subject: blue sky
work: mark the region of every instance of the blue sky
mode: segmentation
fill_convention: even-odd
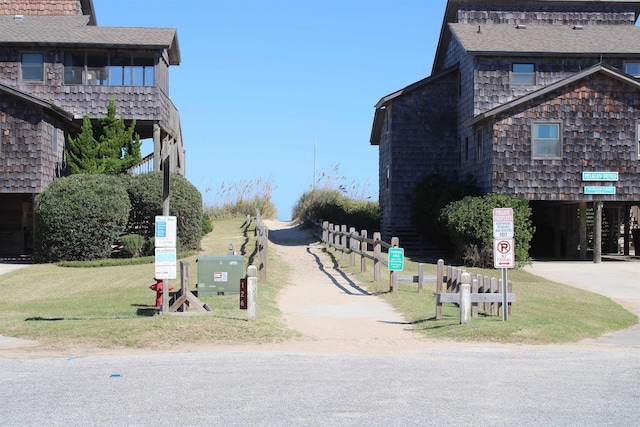
[[[343,185],[351,197],[378,199],[378,148],[369,144],[375,104],[384,96],[430,75],[447,0],[93,0],[99,26],[177,27],[182,63],[170,68],[170,97],[180,112],[183,137],[187,154],[187,178],[202,192],[205,205],[225,202],[223,188],[236,189],[261,182],[273,187],[272,198],[281,220],[290,220],[292,208],[303,193],[312,187],[315,173],[318,187]],[[151,144],[144,144],[142,156],[152,152]]]

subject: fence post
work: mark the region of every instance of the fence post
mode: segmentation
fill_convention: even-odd
[[[465,271],[461,276],[460,293],[460,324],[468,323],[470,321],[471,309],[471,283],[471,275]]]
[[[329,223],[328,221],[324,221],[322,224],[322,241],[325,245],[328,241],[328,231]]]
[[[478,309],[479,303],[477,302],[471,302],[471,317],[477,317],[478,315]],[[477,278],[472,280],[471,285],[471,293],[477,294],[478,292],[479,282]]]
[[[347,225],[342,225],[340,231],[342,232],[341,237],[341,251],[342,251],[341,255],[341,259],[345,260],[344,259],[346,255],[347,245],[347,238],[346,234],[347,230]]]
[[[374,280],[380,280],[380,267],[381,245],[380,243],[381,239],[381,232],[374,232],[373,238],[374,240]]]
[[[492,277],[491,279],[490,292],[492,293],[496,293],[498,292],[497,279]],[[494,315],[498,315],[498,303],[496,302],[492,302],[491,305],[491,314]]]
[[[361,272],[366,272],[366,261],[365,252],[367,252],[368,248],[368,244],[364,241],[363,241],[360,246],[361,254]],[[364,239],[368,238],[367,237],[367,230],[362,230],[361,233],[361,237]]]
[[[418,276],[418,292],[419,294],[423,292],[424,278],[424,265],[423,263],[419,263]]]
[[[252,321],[256,320],[257,308],[257,267],[252,265],[249,265],[247,273],[248,276],[247,281],[247,310],[248,320]]]
[[[350,261],[350,266],[354,266],[355,264],[355,254],[357,240],[352,237],[356,235],[355,228],[356,227],[350,227],[349,232],[350,234],[349,239]]]
[[[260,232],[259,253],[260,262],[259,277],[262,282],[266,281],[267,277],[268,238],[268,229],[265,227],[263,227]]]
[[[443,293],[444,269],[444,260],[440,259],[437,262],[436,285],[436,294],[440,294]],[[442,303],[437,301],[436,306],[436,320],[440,320],[442,317]]]

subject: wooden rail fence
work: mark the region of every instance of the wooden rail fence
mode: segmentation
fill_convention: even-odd
[[[477,317],[480,311],[494,315],[502,315],[502,280],[479,275],[474,278],[462,268],[444,265],[444,260],[438,259],[435,276],[426,276],[424,272],[425,264],[418,263],[418,275],[401,275],[396,271],[390,271],[390,292],[396,292],[398,283],[418,283],[418,293],[422,293],[425,284],[435,284],[436,307],[435,320],[442,319],[442,303],[449,303],[461,304],[461,289],[463,274],[467,273],[471,279],[469,284],[471,289],[471,317]],[[367,259],[372,260],[374,268],[374,280],[379,280],[381,276],[381,265],[388,266],[388,259],[383,250],[393,247],[399,247],[399,239],[393,236],[390,243],[381,240],[381,233],[375,232],[372,239],[367,238],[367,229],[357,232],[353,226],[347,230],[347,225],[335,225],[323,220],[318,221],[312,220],[314,231],[324,244],[341,252],[342,260],[349,254],[349,262],[352,267],[356,265],[356,257],[360,256],[360,272],[367,272]],[[511,315],[511,303],[515,302],[515,296],[512,292],[512,282],[508,281],[507,286],[508,314]]]

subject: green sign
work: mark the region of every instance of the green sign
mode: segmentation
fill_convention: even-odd
[[[582,181],[618,181],[619,177],[618,172],[582,172]]]
[[[399,271],[403,270],[404,260],[404,248],[392,247],[394,248],[389,248],[388,257],[388,269],[391,271]]]
[[[614,187],[589,186],[588,186],[584,186],[584,194],[595,195],[599,194],[602,195],[615,195],[616,193],[616,188]]]

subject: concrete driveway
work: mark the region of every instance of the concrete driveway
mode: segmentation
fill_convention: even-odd
[[[603,258],[602,262],[597,264],[590,261],[534,261],[532,265],[525,267],[525,270],[533,274],[547,279],[608,297],[640,318],[640,257],[631,257],[613,256]],[[640,347],[640,324],[626,330],[606,335],[596,340],[588,340],[598,344],[604,344]]]

